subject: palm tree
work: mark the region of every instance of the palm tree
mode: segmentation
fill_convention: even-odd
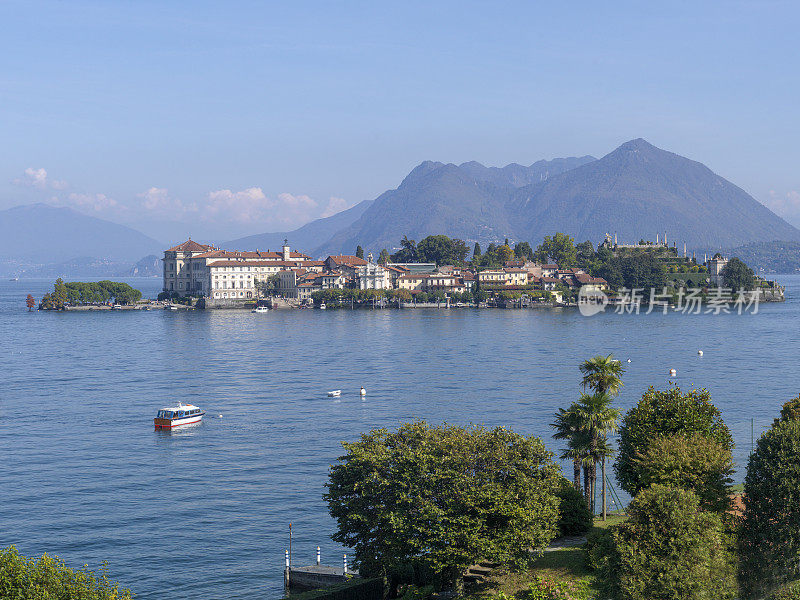
[[[608,393],[611,397],[617,396],[623,384],[620,376],[625,372],[621,362],[613,358],[613,354],[604,357],[600,355],[585,361],[579,366],[580,371],[583,375],[582,382],[582,386],[584,390],[588,388],[600,393]]]
[[[620,415],[619,410],[611,406],[612,396],[605,392],[596,392],[592,394],[582,394],[579,400],[574,406],[573,411],[578,424],[578,429],[588,437],[589,448],[585,460],[588,464],[590,487],[588,491],[591,499],[590,504],[594,513],[594,491],[597,475],[597,463],[602,461],[602,468],[603,486],[605,482],[605,457],[608,451],[607,442],[607,434],[617,430],[617,421]],[[605,513],[605,497],[603,497],[603,507]]]
[[[574,486],[579,492],[581,489],[581,469],[585,455],[585,447],[578,441],[581,433],[579,429],[579,425],[574,410],[576,405],[574,404],[568,409],[560,408],[555,416],[555,421],[551,425],[555,430],[554,439],[563,440],[567,440],[567,448],[561,455],[561,459],[569,459],[573,460],[574,470]]]
[[[613,358],[613,353],[606,356],[599,355],[582,363],[579,368],[583,375],[582,384],[584,390],[591,389],[597,394],[606,394],[611,398],[617,396],[623,384],[621,379],[624,369],[621,362]],[[605,487],[606,483],[605,472],[605,455],[601,457],[602,467],[602,484],[603,492],[602,503],[603,521],[606,517],[606,496]],[[616,430],[616,417],[611,427],[601,434],[604,440],[607,434]],[[596,469],[596,461],[594,464]]]

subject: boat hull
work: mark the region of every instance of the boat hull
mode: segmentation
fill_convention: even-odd
[[[154,425],[155,429],[174,429],[174,428],[201,422],[204,413],[200,413],[186,418],[174,419],[160,418],[158,417],[154,418]]]

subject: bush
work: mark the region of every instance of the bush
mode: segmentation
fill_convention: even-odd
[[[527,600],[581,600],[587,597],[587,584],[584,582],[578,582],[558,580],[550,578],[546,579],[534,574],[533,580],[523,597]]]
[[[559,521],[558,525],[560,535],[565,536],[581,535],[590,529],[593,523],[593,516],[589,507],[583,494],[577,490],[571,482],[564,478],[557,493],[560,500],[559,511]]]
[[[790,400],[783,404],[780,415],[780,420],[783,421],[796,420],[800,419],[800,395],[796,398]]]
[[[699,390],[693,389],[684,394],[676,385],[661,392],[650,387],[636,406],[627,412],[622,421],[619,433],[619,453],[613,468],[622,488],[633,496],[644,487],[640,480],[642,474],[641,463],[636,461],[639,455],[645,453],[653,440],[658,437],[680,435],[689,437],[696,433],[716,442],[729,451],[733,448],[733,440],[729,430],[722,420],[720,411],[712,404],[709,392],[704,389]]]
[[[600,529],[590,533],[587,537],[587,541],[583,547],[587,566],[592,570],[599,570],[603,568],[613,549],[613,540],[610,529]]]
[[[798,580],[780,587],[772,592],[767,598],[767,600],[800,600],[800,580]]]
[[[676,435],[654,438],[644,451],[638,452],[632,462],[638,474],[638,485],[643,489],[655,483],[694,491],[699,496],[703,509],[724,512],[729,509],[731,504],[730,493],[732,480],[730,476],[733,471],[733,461],[730,449],[716,441],[705,437],[699,433],[695,432],[688,436]]]
[[[0,550],[0,597],[18,600],[62,599],[75,600],[130,600],[132,596],[129,589],[119,589],[118,584],[111,582],[108,577],[107,565],[104,564],[99,575],[85,567],[76,571],[69,568],[61,559],[44,554],[39,560],[29,559],[19,555],[14,546]]]
[[[800,420],[788,420],[778,422],[759,439],[755,451],[749,458],[743,493],[745,509],[738,538],[740,586],[745,597],[759,597],[781,584],[800,577],[798,558],[800,554]]]
[[[620,600],[660,599],[667,600],[714,600],[733,597],[735,592],[735,575],[721,516],[701,509],[698,497],[691,491],[657,485],[653,485],[638,494],[629,507],[630,520],[611,528],[612,543],[610,552],[600,569],[600,580],[605,587],[604,592],[613,598]]]
[[[408,562],[420,569],[427,569],[458,585],[464,570],[479,559],[522,566],[531,564],[557,534],[559,498],[555,495],[562,478],[551,454],[538,438],[521,436],[503,428],[431,426],[423,422],[403,424],[395,433],[382,428],[362,435],[359,441],[343,444],[347,453],[331,469],[325,499],[338,526],[333,539],[355,550],[355,563],[362,575],[385,576]]]

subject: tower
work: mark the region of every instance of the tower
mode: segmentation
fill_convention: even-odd
[[[291,257],[290,248],[288,244],[288,239],[285,239],[284,242],[282,249],[283,260],[285,261],[289,261]]]

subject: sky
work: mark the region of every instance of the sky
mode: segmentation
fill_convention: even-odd
[[[795,225],[800,227],[800,54],[797,36],[800,8],[796,2],[425,2],[64,1],[0,0],[0,209],[43,201],[134,227],[166,244],[192,238],[218,242],[253,233],[290,230],[396,187],[413,167],[426,159],[457,163],[473,160],[494,166],[567,156],[604,155],[626,140],[642,137],[657,146],[705,163]]]

